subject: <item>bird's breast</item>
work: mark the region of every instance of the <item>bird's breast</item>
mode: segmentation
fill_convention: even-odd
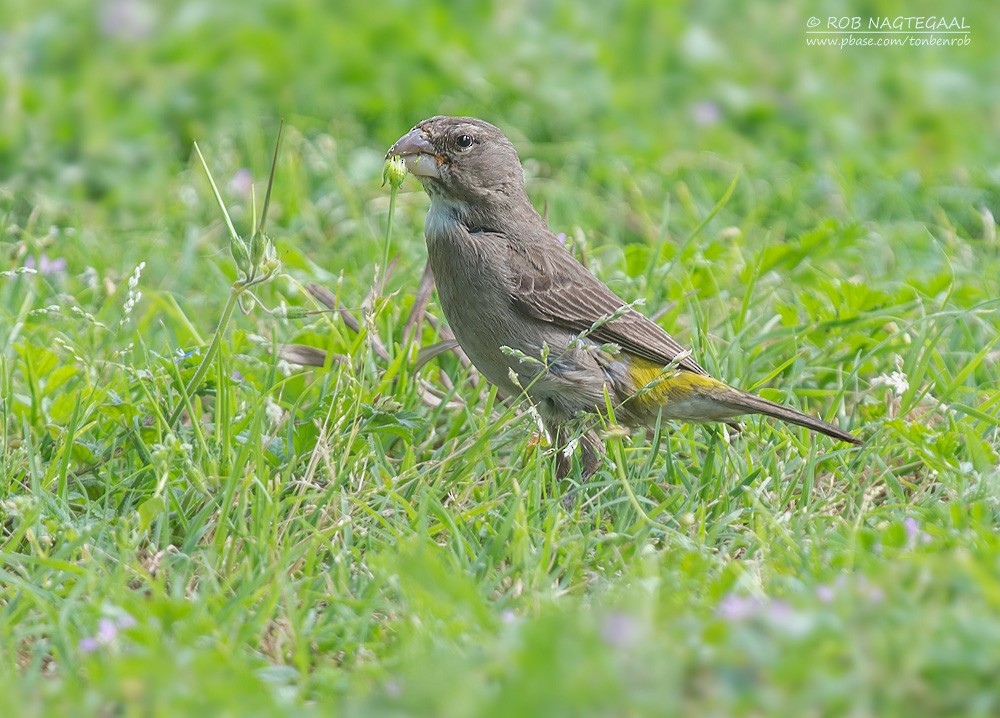
[[[469,233],[460,221],[444,208],[437,207],[433,202],[425,226],[428,255],[443,312],[460,345],[481,373],[508,393],[517,392],[509,378],[509,370],[514,360],[501,349],[505,346],[530,353],[532,349],[517,320],[509,295],[510,278],[505,259],[506,249],[496,237]]]

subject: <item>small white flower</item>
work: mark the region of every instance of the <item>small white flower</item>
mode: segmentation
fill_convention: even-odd
[[[278,426],[284,417],[284,410],[274,401],[272,397],[267,396],[265,400],[265,413],[272,426]]]
[[[874,378],[871,383],[872,387],[879,386],[887,386],[892,389],[896,396],[902,396],[910,387],[907,376],[902,371],[895,371],[888,375],[884,374]]]
[[[193,186],[185,185],[179,189],[178,196],[182,204],[189,208],[195,208],[198,204],[198,192]]]

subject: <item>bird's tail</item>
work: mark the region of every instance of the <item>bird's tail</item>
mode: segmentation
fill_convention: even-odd
[[[841,429],[827,422],[791,408],[783,406],[754,395],[739,390],[738,397],[726,402],[746,413],[755,413],[771,417],[821,433],[851,444],[859,445],[864,442],[856,436]]]
[[[717,379],[683,370],[665,369],[647,360],[633,357],[629,369],[631,378],[639,389],[624,404],[624,408],[632,414],[636,423],[647,423],[658,413],[669,419],[698,422],[725,421],[746,414],[761,414],[809,429],[855,445],[864,443],[858,437],[822,420],[732,387]]]

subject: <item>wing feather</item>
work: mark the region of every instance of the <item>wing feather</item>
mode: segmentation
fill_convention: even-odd
[[[579,332],[585,331],[599,321],[619,311],[627,304],[575,259],[547,228],[539,227],[535,238],[518,237],[522,241],[511,243],[510,266],[513,282],[512,301],[524,314]],[[597,341],[615,343],[626,351],[663,365],[675,362],[686,350],[658,325],[637,311],[629,309],[623,315],[601,325],[589,335]],[[689,356],[679,360],[677,364],[682,369],[707,376],[708,372]]]

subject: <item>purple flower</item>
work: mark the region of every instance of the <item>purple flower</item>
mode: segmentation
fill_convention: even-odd
[[[136,626],[138,621],[129,614],[123,614],[117,621],[117,627],[122,630],[127,630]]]
[[[85,637],[79,640],[79,648],[82,653],[94,653],[101,645],[96,637]]]
[[[883,591],[879,586],[869,583],[864,577],[860,577],[856,583],[857,590],[861,596],[871,603],[880,603],[885,599],[885,595]]]
[[[600,627],[600,634],[603,641],[608,645],[614,648],[625,648],[633,644],[638,637],[638,629],[633,618],[625,613],[616,612],[606,616]]]
[[[107,618],[101,618],[95,635],[80,639],[78,646],[82,653],[93,653],[102,647],[111,645],[116,639],[120,630],[126,630],[138,624],[130,614],[123,614],[115,620]]]
[[[137,41],[148,37],[155,27],[155,12],[153,4],[145,0],[105,0],[100,6],[100,28],[103,34],[115,38],[132,41]]]
[[[767,604],[767,614],[770,620],[780,623],[786,622],[792,618],[795,612],[787,602],[780,600],[774,600]]]
[[[821,603],[832,603],[835,598],[835,592],[834,588],[826,584],[822,584],[816,588],[816,594]]]
[[[99,623],[96,639],[103,644],[110,644],[117,636],[118,632],[118,628],[114,622],[106,618],[102,618]]]
[[[711,101],[706,101],[697,102],[692,109],[692,116],[695,123],[700,126],[709,126],[717,124],[721,119],[721,113],[717,104]]]
[[[41,253],[37,262],[33,256],[29,256],[25,258],[24,266],[31,269],[36,269],[41,275],[54,276],[64,274],[67,266],[66,260],[63,258],[50,259],[45,253]]]
[[[885,593],[879,586],[869,582],[864,575],[855,575],[849,576],[841,574],[835,579],[833,588],[820,586],[817,590],[817,595],[826,603],[825,597],[829,596],[832,601],[836,592],[849,592],[864,599],[870,603],[877,604],[885,600]],[[819,593],[825,587],[829,592]]]
[[[253,182],[252,174],[248,168],[240,168],[229,181],[229,190],[235,195],[239,197],[244,197],[249,195]]]
[[[719,616],[728,621],[743,621],[753,617],[759,614],[762,604],[759,600],[754,598],[741,596],[734,594],[727,594],[718,605],[717,612]]]
[[[932,540],[930,535],[920,529],[920,525],[918,521],[911,517],[906,517],[903,522],[904,528],[906,532],[908,545],[911,547],[919,543],[917,542],[926,544]]]
[[[797,611],[792,605],[783,600],[764,597],[745,597],[729,593],[719,604],[716,615],[731,623],[751,623],[755,625],[762,625],[790,635],[804,635],[810,631],[815,620],[810,613]]]
[[[866,592],[866,598],[872,603],[880,603],[885,600],[885,595],[881,588],[874,586],[868,586]]]

